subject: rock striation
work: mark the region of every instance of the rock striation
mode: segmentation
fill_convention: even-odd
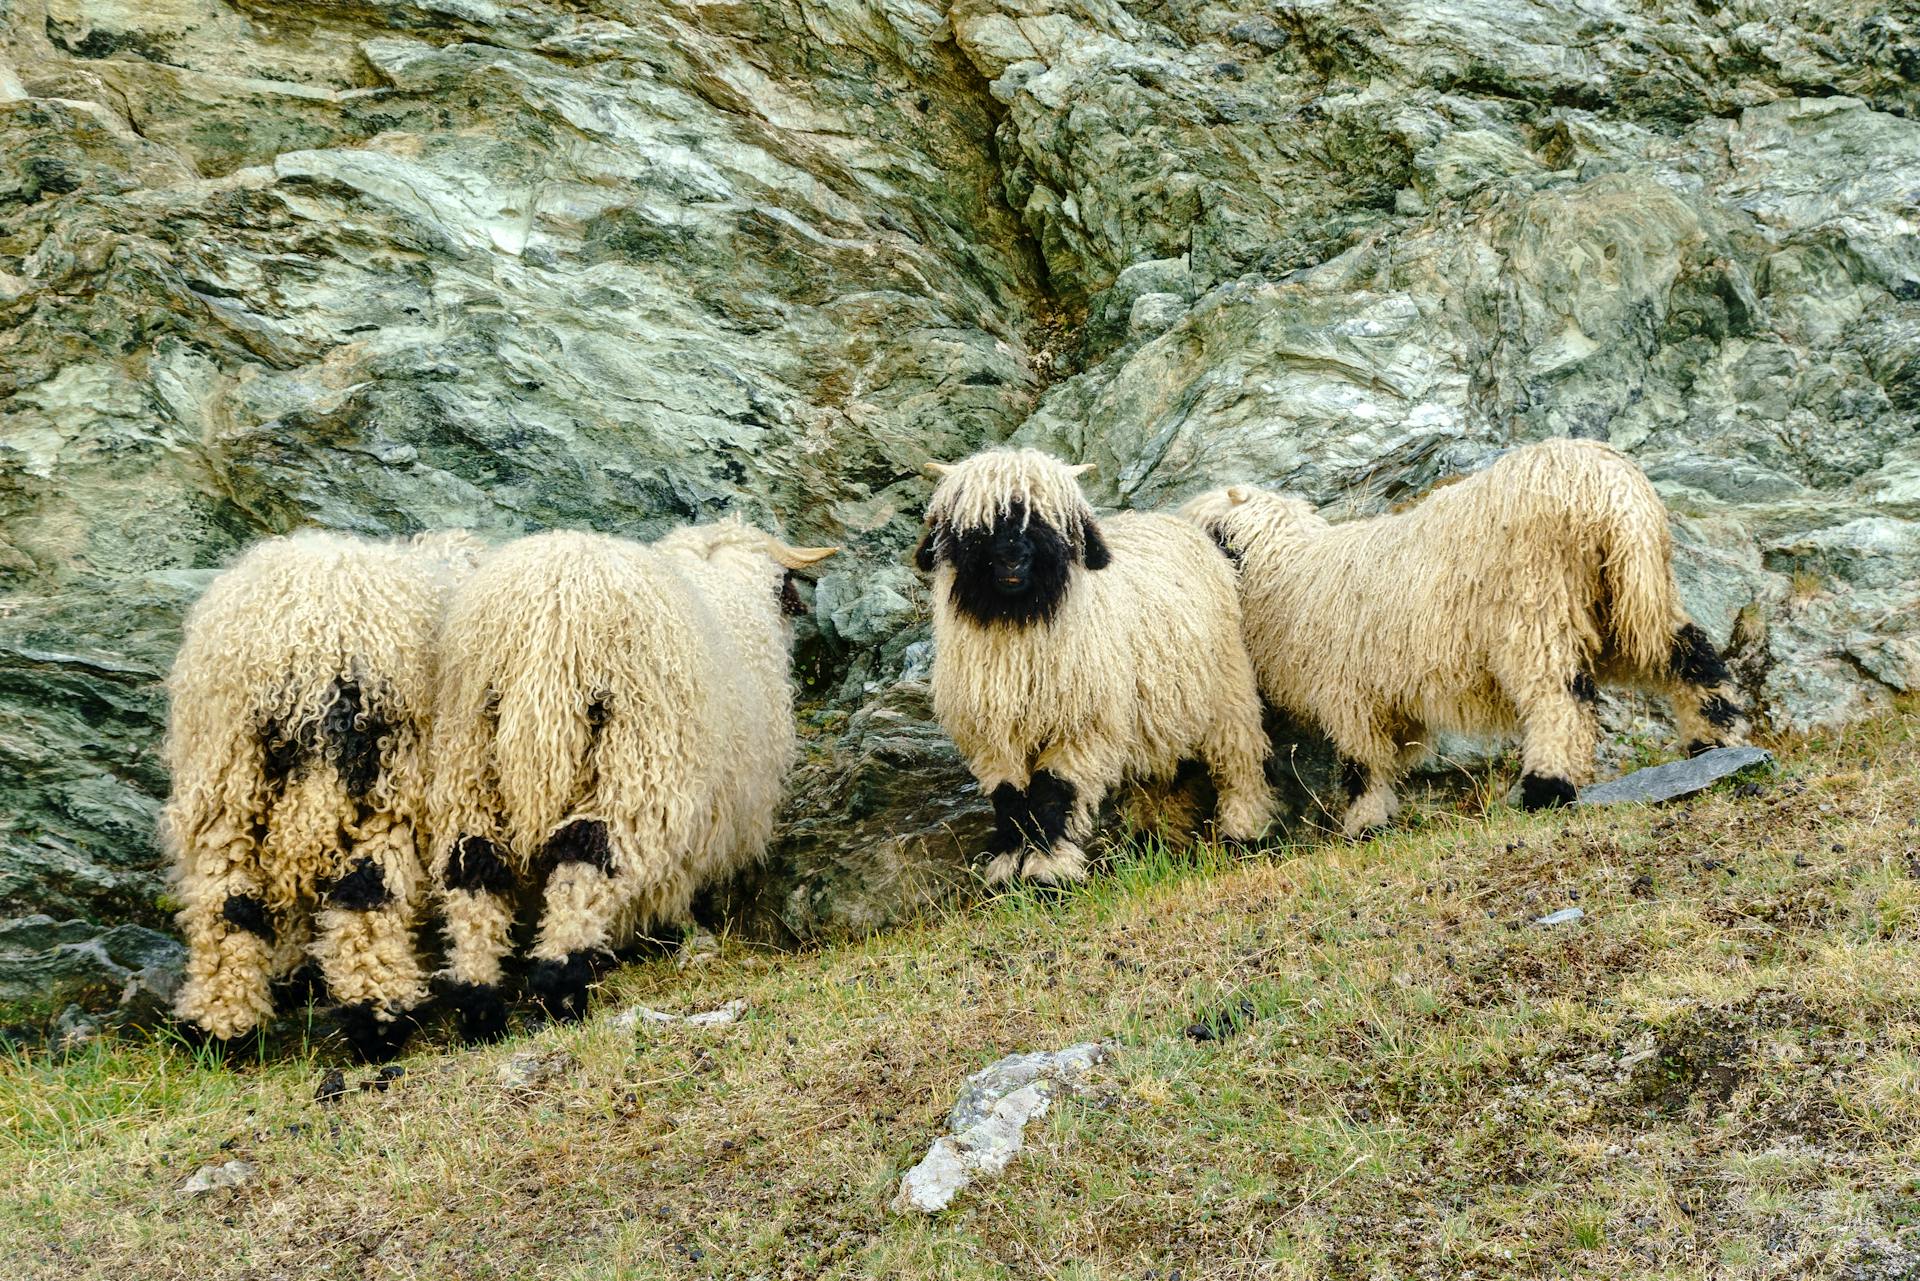
[[[1871,713],[1920,677],[1920,21],[1871,0],[1617,0],[1578,6],[1519,0],[588,0],[150,0],[0,0],[0,847],[0,996],[37,1013],[163,987],[169,913],[153,837],[164,674],[187,602],[248,539],[306,524],[383,534],[456,523],[496,536],[572,524],[644,536],[728,509],[849,552],[818,585],[799,643],[812,742],[781,849],[719,904],[756,935],[787,940],[878,927],[955,880],[982,807],[926,709],[924,592],[905,562],[927,491],[919,467],[1010,436],[1097,463],[1096,500],[1153,507],[1230,478],[1287,487],[1356,515],[1398,503],[1520,441],[1554,433],[1610,438],[1640,459],[1674,509],[1688,609],[1731,649],[1743,682],[1771,724],[1802,729]]]

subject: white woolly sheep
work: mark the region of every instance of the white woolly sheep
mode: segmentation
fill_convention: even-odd
[[[413,935],[424,896],[425,743],[433,694],[435,632],[447,592],[478,558],[479,542],[456,532],[387,543],[314,531],[272,539],[253,548],[215,579],[187,617],[184,642],[167,683],[170,705],[165,754],[173,785],[161,819],[190,957],[176,1012],[208,1034],[227,1042],[256,1028],[272,1011],[271,985],[311,955],[341,1011],[342,1027],[357,1054],[375,1060],[397,1051],[426,992]]]
[[[527,989],[556,1018],[581,1018],[596,961],[650,924],[684,917],[695,890],[760,857],[768,841],[795,747],[787,617],[797,603],[789,575],[836,550],[790,547],[735,520],[678,530],[652,545],[587,532],[553,532],[517,540],[488,557],[451,602],[445,634],[431,793],[437,846],[432,864],[447,928],[452,1001],[468,1040],[493,1040],[506,1030],[502,978],[518,896],[535,892],[543,899]]]
[[[934,711],[995,807],[995,829],[985,854],[985,877],[994,884],[1021,876],[1042,883],[1074,882],[1086,874],[1085,841],[1105,792],[1125,781],[1169,780],[1184,760],[1199,757],[1217,783],[1219,830],[1230,839],[1254,839],[1266,829],[1272,801],[1262,771],[1267,751],[1255,678],[1243,645],[1233,569],[1198,530],[1172,516],[1127,513],[1096,520],[1075,479],[1082,471],[1035,449],[993,449],[934,472],[940,477],[927,511],[928,531],[915,556],[921,570],[933,573]]]
[[[1267,699],[1324,727],[1341,754],[1349,803],[1343,826],[1350,836],[1387,821],[1397,807],[1392,783],[1423,756],[1430,733],[1443,730],[1476,735],[1524,732],[1522,802],[1529,810],[1570,802],[1593,772],[1596,682],[1643,688],[1668,697],[1690,751],[1738,740],[1745,728],[1726,667],[1708,637],[1685,615],[1674,583],[1667,511],[1649,481],[1627,457],[1599,442],[1558,439],[1512,449],[1483,471],[1436,491],[1405,512],[1332,526],[1303,501],[1240,485],[1202,495],[1181,509],[1239,562],[1247,641]]]

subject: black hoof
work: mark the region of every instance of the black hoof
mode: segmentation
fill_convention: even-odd
[[[588,1002],[588,989],[594,977],[590,952],[576,952],[561,960],[539,960],[534,965],[527,979],[528,994],[543,1007],[551,1018],[564,1022],[578,1021],[584,1017]]]
[[[1573,804],[1577,793],[1573,785],[1565,779],[1528,774],[1522,778],[1522,808],[1529,812]]]
[[[220,1063],[231,1065],[259,1058],[262,1043],[261,1031],[258,1026],[231,1038],[220,1038],[194,1023],[180,1019],[171,1025],[172,1030],[186,1048],[195,1053],[209,1052]]]
[[[498,985],[486,984],[455,983],[450,986],[446,1002],[456,1013],[460,1038],[467,1043],[489,1043],[500,1040],[507,1033],[507,1006]]]
[[[385,1020],[379,1019],[375,1006],[369,1003],[342,1005],[337,1013],[338,1026],[356,1060],[365,1063],[380,1063],[395,1057],[407,1041],[413,1027],[413,1019],[404,1012]]]

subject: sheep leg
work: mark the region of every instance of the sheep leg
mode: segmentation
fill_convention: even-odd
[[[1062,885],[1085,880],[1087,860],[1082,844],[1091,834],[1098,809],[1110,782],[1081,743],[1056,745],[1041,754],[1027,790],[1031,821],[1023,833],[1027,847],[1020,871],[1022,878],[1044,884]]]
[[[597,819],[575,818],[554,831],[543,851],[542,862],[551,868],[545,887],[545,900],[538,935],[530,953],[535,963],[528,979],[528,991],[552,1018],[565,1022],[579,1021],[586,1014],[596,955],[611,954],[615,924],[644,892],[638,869],[644,861],[628,856],[617,869],[606,822]]]
[[[309,953],[312,936],[312,902],[303,898],[293,909],[272,914],[275,936],[269,971],[276,1014],[298,1010],[310,1004],[321,991],[321,979]]]
[[[1736,699],[1736,689],[1723,659],[1704,631],[1690,621],[1675,634],[1667,671],[1658,685],[1672,705],[1677,726],[1688,755],[1696,755],[1713,747],[1743,742],[1749,724]]]
[[[249,836],[237,835],[188,848],[188,864],[179,886],[184,905],[176,918],[190,950],[185,979],[175,1003],[178,1016],[220,1040],[231,1040],[257,1027],[272,1011],[271,977],[277,932],[257,870],[257,846]]]
[[[1396,759],[1398,754],[1391,741],[1384,737],[1356,751],[1342,749],[1340,761],[1340,779],[1348,801],[1342,820],[1342,833],[1349,839],[1361,839],[1372,829],[1385,826],[1399,807],[1392,783],[1398,773]]]
[[[353,1053],[363,1061],[381,1061],[397,1055],[412,1028],[411,1011],[423,1002],[427,990],[415,938],[423,889],[413,825],[380,814],[363,820],[352,833],[344,872],[325,884],[313,950],[330,993],[340,1005],[339,1022]]]
[[[1009,883],[1018,875],[1022,851],[1026,842],[1023,832],[1032,824],[1031,808],[1025,791],[1010,782],[1002,782],[990,791],[995,814],[995,826],[985,848],[983,875],[989,885]]]
[[[1273,794],[1265,775],[1265,763],[1271,749],[1263,727],[1260,703],[1249,670],[1245,698],[1215,719],[1200,747],[1201,756],[1213,778],[1217,789],[1216,821],[1220,834],[1229,841],[1253,841],[1265,834],[1272,817]]]
[[[1207,766],[1199,759],[1182,760],[1172,777],[1146,780],[1130,790],[1121,810],[1121,819],[1135,831],[1171,839],[1195,830],[1201,820],[1199,788],[1201,778],[1208,773]]]
[[[1579,695],[1579,676],[1531,676],[1501,680],[1502,688],[1517,710],[1523,730],[1521,795],[1523,808],[1532,811],[1573,803],[1578,785],[1591,777],[1597,734],[1593,713]],[[1548,671],[1578,672],[1576,663],[1570,661],[1545,665]]]
[[[471,1042],[497,1041],[507,1030],[507,1006],[501,991],[502,961],[511,949],[512,899],[518,879],[494,842],[483,836],[465,835],[448,846],[435,869],[448,945],[448,1004],[455,1010],[462,1039]]]

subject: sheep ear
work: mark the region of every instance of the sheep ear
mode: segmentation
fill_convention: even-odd
[[[1084,522],[1083,533],[1084,546],[1082,560],[1087,569],[1096,571],[1106,568],[1111,562],[1111,554],[1095,521],[1089,519]]]
[[[951,465],[932,461],[925,463],[923,469],[937,481],[946,477],[953,469]]]
[[[793,547],[774,539],[770,539],[770,554],[775,561],[790,570],[805,569],[841,551],[838,547]]]
[[[1083,475],[1095,470],[1097,464],[1091,463],[1085,463],[1071,466],[1067,469],[1070,476],[1077,479]]]
[[[930,525],[913,551],[914,564],[921,573],[932,573],[938,561],[938,527]]]

